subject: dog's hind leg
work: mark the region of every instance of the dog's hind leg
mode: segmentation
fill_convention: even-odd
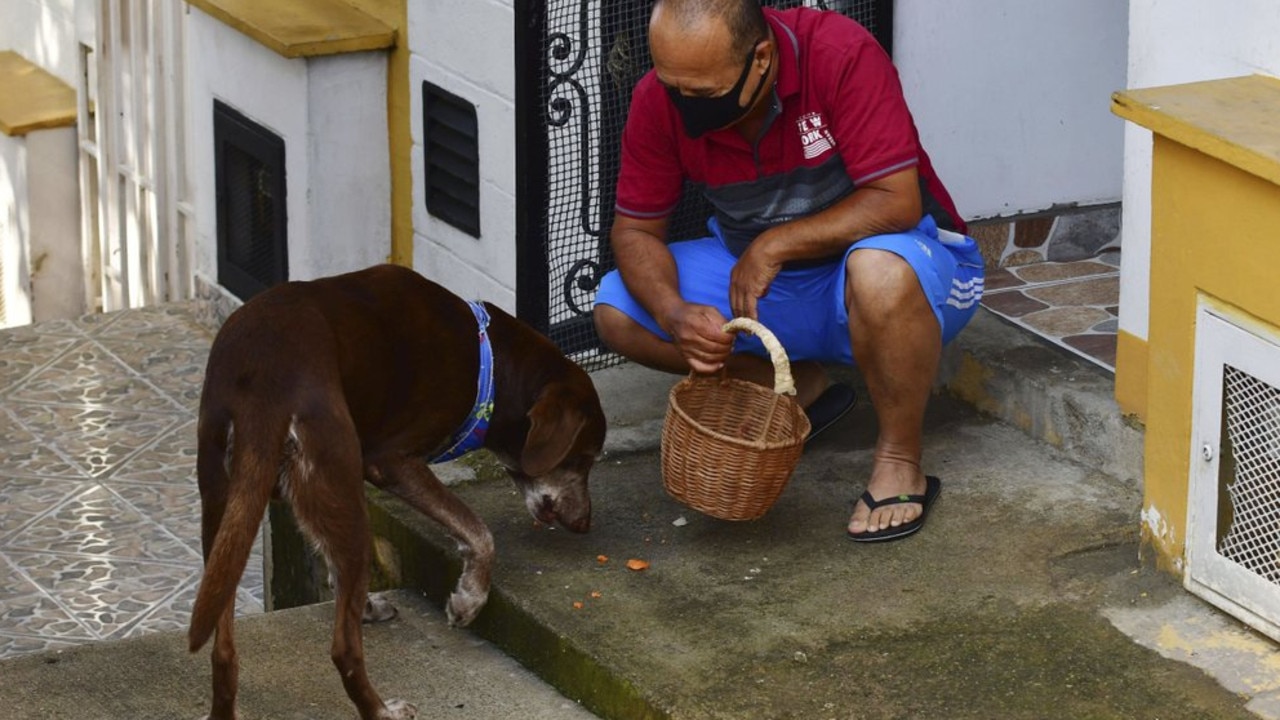
[[[492,535],[483,520],[442,484],[421,458],[400,458],[375,463],[369,475],[370,481],[407,502],[414,508],[442,525],[457,542],[463,562],[463,569],[456,586],[448,601],[446,612],[451,625],[465,626],[473,620],[487,601],[494,558],[494,545]]]
[[[416,716],[415,707],[401,701],[384,703],[370,682],[366,671],[361,624],[368,594],[371,545],[364,496],[360,445],[350,417],[345,412],[298,418],[290,429],[295,448],[285,491],[302,528],[325,555],[334,578],[335,594],[335,620],[331,657],[347,692],[363,720],[408,720]]]

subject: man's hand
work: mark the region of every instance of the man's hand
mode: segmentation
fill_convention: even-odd
[[[711,373],[719,371],[733,349],[734,336],[721,330],[726,320],[717,308],[710,306],[687,303],[682,303],[667,315],[663,326],[693,371],[700,373]]]
[[[730,304],[735,317],[747,317],[757,321],[757,301],[768,293],[769,287],[781,269],[781,262],[773,258],[766,235],[762,234],[754,240],[740,257],[732,269],[729,288]]]

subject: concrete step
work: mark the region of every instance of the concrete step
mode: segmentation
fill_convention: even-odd
[[[1032,437],[1061,450],[1080,463],[1099,470],[1134,488],[1142,487],[1143,431],[1138,419],[1123,416],[1114,398],[1114,373],[1012,325],[982,308],[970,325],[946,349],[938,380],[945,390],[987,414],[1017,427]]]
[[[439,609],[412,591],[396,591],[387,595],[401,612],[395,620],[365,627],[367,663],[373,683],[385,699],[402,698],[418,707],[418,718],[456,718],[460,720],[554,720],[596,717],[562,696],[490,644],[465,631],[448,628]],[[99,643],[0,661],[0,716],[10,720],[69,718],[160,720],[202,717],[209,710],[210,680],[208,649],[189,655],[183,634],[168,631],[116,642]],[[330,603],[238,619],[235,630],[241,660],[240,711],[244,719],[350,719],[355,715],[329,657],[333,609]]]

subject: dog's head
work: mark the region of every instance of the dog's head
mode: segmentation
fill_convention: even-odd
[[[544,387],[533,407],[528,411],[529,429],[518,462],[509,464],[508,471],[525,498],[526,505],[535,519],[547,524],[557,523],[574,532],[585,532],[590,529],[591,505],[588,487],[588,475],[603,446],[606,429],[606,421],[595,389],[586,373],[580,371],[568,381],[551,382]]]

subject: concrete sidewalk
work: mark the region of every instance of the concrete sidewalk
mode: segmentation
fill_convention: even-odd
[[[930,411],[927,462],[929,471],[943,476],[944,491],[922,533],[904,542],[869,547],[846,542],[842,529],[870,464],[871,417],[865,407],[809,449],[779,503],[762,519],[747,523],[721,522],[688,510],[663,493],[656,452],[648,451],[605,458],[592,477],[596,524],[586,537],[533,526],[508,482],[476,481],[456,490],[494,529],[500,559],[495,596],[473,628],[600,716],[624,718],[1248,718],[1247,698],[1225,689],[1202,671],[1142,647],[1112,623],[1107,615],[1154,613],[1183,595],[1174,581],[1139,565],[1137,539],[1139,493],[947,398],[938,397]],[[452,541],[396,502],[374,502],[377,527],[400,548],[398,563],[410,585],[433,583],[418,571],[450,562]],[[631,557],[651,563],[640,573],[625,568]]]
[[[902,542],[867,547],[845,541],[843,528],[870,464],[875,420],[866,402],[809,448],[777,505],[761,520],[737,524],[715,520],[683,507],[663,492],[657,438],[672,378],[627,365],[594,375],[612,422],[607,452],[592,475],[593,530],[581,536],[535,525],[510,482],[482,454],[447,468],[457,493],[487,521],[495,536],[499,560],[490,602],[470,630],[445,632],[437,614],[457,572],[456,545],[429,521],[375,491],[370,506],[385,577],[425,594],[398,592],[403,618],[368,629],[368,655],[373,680],[385,695],[415,703],[422,717],[573,717],[584,708],[604,718],[767,719],[1280,718],[1280,657],[1274,647],[1186,594],[1175,581],[1139,562],[1140,432],[1124,423],[1111,403],[1108,374],[982,315],[948,355],[944,386],[930,403],[925,471],[943,477],[943,492],[922,532]],[[178,635],[160,635],[0,663],[0,717],[196,717],[207,695],[207,659],[186,657]],[[244,718],[351,716],[325,651],[330,625],[327,610],[307,608],[242,621]],[[490,651],[496,646],[570,698],[554,696]],[[486,639],[482,657],[451,648],[432,658],[438,644]],[[447,673],[460,669],[478,683],[453,685]],[[648,570],[627,570],[631,558],[647,560]]]
[[[562,696],[488,643],[464,631],[448,628],[441,611],[410,590],[387,594],[401,612],[394,621],[366,627],[365,638],[370,675],[384,699],[405,698],[417,706],[419,718],[455,718],[459,720],[570,720],[596,717]],[[170,632],[25,656],[0,662],[0,716],[9,720],[46,720],[54,718],[164,720],[202,717],[209,710],[209,648],[193,656],[186,651],[184,635]],[[329,658],[333,606],[327,603],[238,619],[236,633],[241,662],[239,709],[245,719],[347,720],[355,715]]]

